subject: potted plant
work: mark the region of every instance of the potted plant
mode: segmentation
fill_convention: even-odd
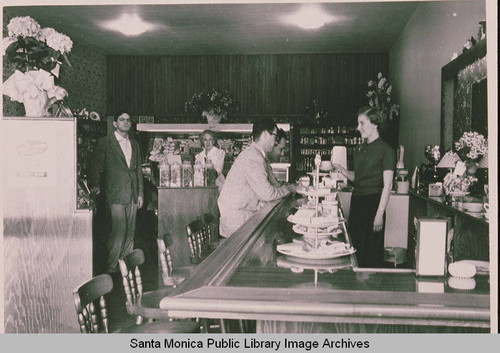
[[[191,98],[186,101],[185,106],[185,111],[197,114],[208,120],[206,121],[210,124],[218,123],[228,115],[237,110],[237,104],[233,98],[230,95],[228,91],[219,91],[215,89],[211,89],[210,91],[206,92],[195,93]]]
[[[368,99],[368,103],[370,107],[378,109],[381,113],[384,118],[384,121],[381,121],[382,125],[386,125],[390,121],[397,119],[399,116],[399,105],[393,102],[391,97],[392,89],[392,85],[390,85],[387,79],[379,72],[377,76],[377,81],[372,80],[368,81],[368,91],[366,95]]]
[[[73,43],[69,37],[56,31],[52,28],[43,28],[30,16],[24,17],[14,17],[7,26],[8,36],[3,39],[3,54],[8,62],[14,66],[15,71],[4,83],[4,94],[13,100],[24,104],[26,116],[46,116],[51,105],[69,94],[66,90],[54,84],[54,77],[58,77],[60,66],[63,60],[70,65],[66,55],[72,48]]]

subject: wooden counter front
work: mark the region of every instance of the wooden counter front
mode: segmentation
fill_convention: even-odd
[[[417,278],[412,270],[392,269],[356,269],[355,255],[329,260],[315,261],[298,259],[279,254],[275,251],[277,243],[290,241],[295,235],[285,217],[294,210],[295,199],[290,196],[280,202],[270,203],[260,210],[230,238],[221,245],[182,283],[169,296],[162,299],[160,305],[162,312],[173,317],[198,317],[258,320],[258,332],[364,332],[449,332],[472,331],[487,332],[490,325],[489,296],[489,277],[484,275],[476,275],[476,288],[469,291],[456,290],[447,286],[447,278],[430,280]]]
[[[204,213],[211,212],[218,220],[219,216],[217,203],[218,193],[218,186],[210,186],[208,187],[170,188],[158,188],[158,235],[162,235],[167,233],[172,236],[173,243],[170,249],[174,268],[184,266],[190,265],[190,255],[185,225],[195,220]],[[218,234],[218,222],[216,222],[216,234]]]

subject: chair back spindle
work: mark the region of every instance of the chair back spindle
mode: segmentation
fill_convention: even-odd
[[[212,213],[206,213],[201,216],[201,218],[204,224],[205,232],[206,236],[205,237],[205,241],[208,247],[214,239],[215,234],[214,233],[214,228],[213,223],[215,220],[215,218]]]
[[[186,225],[186,230],[188,238],[188,242],[190,250],[191,259],[193,262],[193,258],[201,259],[202,255],[202,240],[203,234],[204,224],[200,218]]]
[[[122,280],[127,300],[127,303],[132,304],[140,303],[141,298],[143,294],[143,289],[142,278],[139,266],[143,264],[145,260],[143,251],[140,249],[136,249],[131,252],[122,258],[118,260],[122,277]]]
[[[113,282],[111,277],[107,274],[103,274],[93,278],[76,288],[73,292],[73,297],[77,314],[77,318],[79,323],[81,333],[97,333],[102,332],[107,333],[109,332],[108,321],[108,314],[104,295],[108,294],[113,288]]]
[[[172,277],[173,267],[172,258],[170,250],[170,246],[172,242],[171,237],[167,234],[162,237],[157,237],[157,242],[161,267],[162,271],[163,281],[164,283],[168,282],[168,278]]]

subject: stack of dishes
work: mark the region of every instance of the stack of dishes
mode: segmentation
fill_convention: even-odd
[[[471,290],[475,288],[476,282],[473,277],[476,273],[476,267],[472,264],[464,262],[453,262],[448,267],[448,271],[451,276],[448,279],[448,285],[454,289],[465,290]]]
[[[466,212],[477,213],[481,213],[483,210],[483,205],[482,203],[470,202],[463,202],[461,206]]]

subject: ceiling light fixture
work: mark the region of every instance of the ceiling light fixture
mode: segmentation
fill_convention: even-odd
[[[293,24],[305,29],[315,29],[319,28],[323,26],[327,23],[332,22],[335,18],[326,14],[322,11],[320,7],[313,5],[303,5],[299,11],[293,14],[283,17],[283,20],[287,23]]]
[[[135,13],[132,14],[124,13],[121,17],[115,20],[110,21],[103,23],[103,27],[112,30],[118,31],[128,36],[136,36],[148,31],[155,29],[155,25],[144,21]]]

